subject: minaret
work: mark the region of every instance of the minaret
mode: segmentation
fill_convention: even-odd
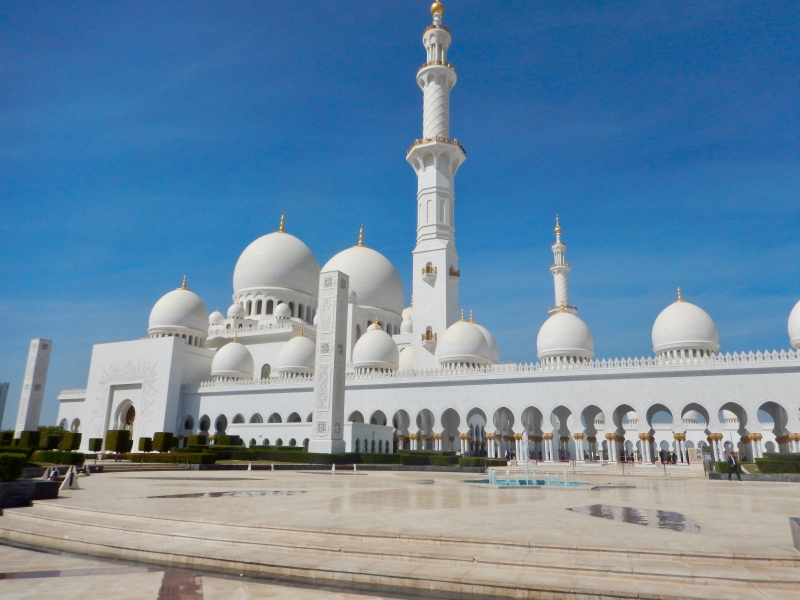
[[[556,226],[554,230],[556,237],[556,242],[552,245],[552,249],[554,257],[554,264],[549,268],[554,278],[555,298],[555,305],[547,310],[550,315],[560,311],[565,311],[573,314],[577,314],[577,307],[569,304],[568,275],[571,269],[569,264],[565,262],[565,255],[567,247],[561,240],[561,235],[562,231],[559,222],[559,218],[557,214],[556,219]]]
[[[439,366],[435,356],[436,340],[458,317],[458,285],[460,274],[454,236],[454,180],[457,170],[466,158],[466,152],[456,139],[450,139],[449,122],[449,94],[457,79],[454,68],[447,60],[447,52],[451,42],[450,30],[441,22],[445,7],[438,0],[430,7],[434,23],[425,29],[422,40],[427,53],[427,59],[417,73],[417,82],[423,92],[423,137],[415,142],[407,153],[407,161],[413,166],[418,178],[417,208],[417,243],[413,253],[413,294],[414,298],[413,335],[413,360],[415,368],[433,368]]]

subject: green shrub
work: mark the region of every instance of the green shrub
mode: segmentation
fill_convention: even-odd
[[[47,450],[54,450],[58,449],[61,443],[62,435],[56,435],[50,434],[44,437],[40,443],[40,449]]]
[[[427,466],[431,464],[429,456],[425,455],[420,455],[410,454],[408,455],[404,454],[400,456],[401,464],[407,466]]]
[[[90,452],[101,452],[103,448],[103,438],[90,438],[88,444],[88,448]]]
[[[800,460],[789,461],[787,460],[778,460],[771,458],[759,458],[755,459],[756,464],[760,472],[766,474],[796,473],[800,473]]]
[[[455,456],[429,456],[428,459],[431,465],[440,466],[454,466],[458,465],[459,458]]]
[[[74,451],[79,449],[81,444],[82,434],[80,433],[69,432],[65,432],[61,439],[59,449],[63,451]]]
[[[188,445],[190,446],[195,445],[199,445],[206,446],[208,442],[208,435],[190,435],[188,438]]]
[[[118,452],[116,453],[128,452],[132,446],[132,440],[130,440],[130,431],[126,430],[109,430],[106,435],[105,442],[105,449],[109,452]],[[128,445],[130,441],[131,446]]]
[[[458,460],[458,465],[461,467],[475,467],[486,468],[486,457],[460,457]]]
[[[217,435],[215,446],[230,446],[241,447],[241,440],[240,436],[236,435]]]
[[[39,446],[41,436],[39,431],[22,431],[20,437],[17,441],[17,445],[21,446],[25,446],[33,448],[38,448]]]
[[[153,442],[152,438],[146,437],[139,437],[138,450],[141,452],[151,452],[152,450]]]
[[[14,430],[8,430],[0,432],[0,446],[11,445],[14,438]]]
[[[725,474],[731,472],[727,461],[716,461],[713,463],[715,472],[721,473]]]
[[[186,454],[164,453],[158,454],[129,454],[127,458],[133,462],[156,463],[171,463],[194,464],[214,464],[217,460],[217,456],[212,453],[190,453]]]
[[[24,468],[27,462],[27,456],[24,454],[15,454],[7,453],[5,454],[0,454],[0,482],[9,482],[17,480],[22,474]]]
[[[14,446],[0,446],[0,454],[23,454],[27,456],[25,457],[30,457],[32,453],[38,449],[29,447],[16,445]]]
[[[31,458],[32,462],[49,463],[60,465],[82,465],[85,460],[85,454],[77,452],[50,450],[40,450],[33,453]]]
[[[453,451],[446,451],[424,450],[400,450],[398,454],[405,455],[430,456],[454,456],[457,454]]]
[[[772,460],[786,462],[800,462],[800,454],[794,453],[765,453],[762,459],[756,459],[759,460]]]
[[[366,453],[362,453],[358,456],[360,457],[360,462],[366,464],[401,464],[400,455],[396,454]]]
[[[177,445],[177,440],[173,434],[169,432],[158,432],[154,434],[152,446],[152,450],[159,452],[168,452]]]

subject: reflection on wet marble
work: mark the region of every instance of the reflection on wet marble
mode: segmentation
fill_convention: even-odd
[[[305,493],[305,491],[291,491],[269,490],[263,490],[259,491],[235,491],[213,492],[193,493],[170,495],[148,496],[148,498],[206,498],[229,497],[247,497],[270,496],[288,496]]]
[[[581,514],[626,523],[690,533],[700,533],[700,527],[694,520],[680,513],[651,509],[641,509],[599,504],[587,506],[566,509]]]

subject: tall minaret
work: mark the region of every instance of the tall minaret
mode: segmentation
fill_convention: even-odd
[[[556,242],[552,245],[552,249],[554,257],[554,264],[549,268],[554,278],[555,298],[555,306],[548,309],[548,313],[551,314],[558,312],[562,309],[573,314],[577,314],[577,307],[569,304],[568,275],[571,269],[569,264],[565,262],[565,255],[567,247],[561,240],[561,229],[558,215],[557,215],[555,228]]]
[[[422,40],[427,53],[427,60],[418,71],[416,79],[423,92],[423,138],[415,141],[407,154],[407,160],[413,167],[418,177],[418,195],[417,243],[413,253],[413,358],[414,368],[431,368],[439,366],[435,354],[437,340],[453,322],[458,321],[458,285],[460,274],[454,236],[454,176],[466,157],[466,152],[456,139],[450,139],[449,122],[449,94],[457,79],[454,67],[447,60],[447,52],[451,42],[450,30],[441,22],[445,7],[438,0],[430,7],[434,23],[425,29]]]

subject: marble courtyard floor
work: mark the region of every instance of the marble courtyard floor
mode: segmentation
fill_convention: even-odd
[[[32,507],[6,510],[0,521],[0,542],[61,553],[57,554],[0,546],[0,598],[106,598],[112,588],[114,597],[170,600],[221,598],[529,597],[536,598],[796,598],[800,585],[800,553],[793,547],[788,517],[800,516],[800,484],[782,483],[709,481],[701,477],[622,476],[617,473],[580,474],[573,478],[592,484],[579,489],[499,488],[466,482],[481,476],[449,473],[402,472],[218,471],[148,471],[96,475],[79,479],[82,490],[63,492],[59,500],[36,502]]]

